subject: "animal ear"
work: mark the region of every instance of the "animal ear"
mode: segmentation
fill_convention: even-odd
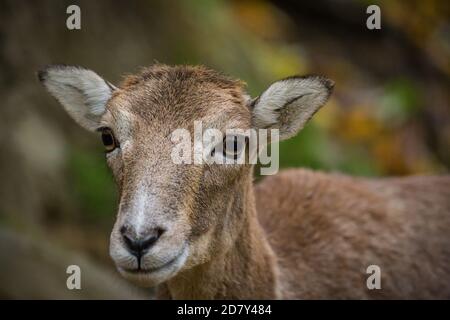
[[[38,72],[38,77],[40,81],[53,96],[57,99],[72,118],[83,127],[91,131],[96,130],[101,117],[104,113],[106,109],[106,103],[110,98],[115,87],[107,82],[93,71],[77,66],[51,65]]]
[[[297,134],[298,132],[320,107],[324,105],[328,99],[334,86],[334,82],[326,78],[319,76],[294,76],[278,81],[273,84],[257,98],[251,101],[252,113],[252,123],[255,128],[279,129],[280,140],[287,139]]]

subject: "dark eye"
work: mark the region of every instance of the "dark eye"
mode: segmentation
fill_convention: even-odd
[[[242,151],[244,144],[244,143],[243,139],[239,139],[236,135],[226,135],[223,141],[223,155],[228,158],[237,159],[239,155]]]
[[[116,149],[118,146],[118,144],[113,134],[111,129],[107,128],[102,128],[101,131],[101,135],[102,141],[105,147],[105,149],[107,153],[112,151]]]

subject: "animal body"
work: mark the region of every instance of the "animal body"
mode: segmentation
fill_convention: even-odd
[[[39,72],[39,79],[75,121],[88,130],[100,133],[106,149],[106,160],[115,178],[119,192],[119,205],[116,223],[111,234],[110,253],[119,271],[125,278],[144,286],[158,286],[158,297],[170,299],[233,299],[414,298],[450,298],[450,177],[420,177],[367,179],[303,170],[288,170],[265,178],[255,186],[253,182],[253,164],[246,162],[240,164],[200,163],[174,163],[173,158],[173,133],[178,130],[195,137],[195,123],[201,122],[204,130],[211,128],[223,134],[222,149],[205,145],[206,153],[226,159],[236,157],[248,150],[237,146],[237,138],[228,134],[229,129],[278,130],[280,141],[294,136],[327,100],[333,88],[333,81],[317,76],[292,77],[275,82],[256,99],[249,98],[242,83],[203,67],[158,65],[141,70],[139,74],[126,77],[122,84],[115,87],[90,70],[81,67],[52,65]],[[369,266],[378,266],[381,277],[381,289],[368,289]]]

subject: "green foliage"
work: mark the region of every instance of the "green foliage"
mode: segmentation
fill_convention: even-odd
[[[313,122],[304,128],[301,133],[293,138],[280,143],[280,167],[308,167],[314,169],[326,168],[331,169],[331,165],[328,160],[333,156],[330,152],[329,143],[324,132],[319,129]]]
[[[379,174],[375,161],[370,156],[367,150],[361,147],[338,142],[324,130],[313,122],[303,129],[300,134],[293,138],[280,143],[280,168],[293,167],[303,167],[318,170],[337,171],[366,176],[373,176]]]
[[[411,81],[403,78],[404,79],[396,79],[390,82],[385,86],[383,95],[380,102],[379,114],[380,118],[388,123],[400,124],[416,115],[420,105],[420,94],[419,89],[415,87]]]
[[[113,217],[115,214],[116,195],[114,182],[106,166],[104,156],[100,152],[96,153],[91,152],[80,149],[72,150],[70,157],[69,167],[71,182],[71,188],[76,198],[78,199],[85,216],[89,220],[101,220],[105,218]]]

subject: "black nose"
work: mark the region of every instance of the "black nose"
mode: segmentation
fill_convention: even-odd
[[[133,233],[129,227],[123,226],[120,230],[127,248],[128,248],[128,251],[139,259],[153,246],[160,237],[164,230],[160,228],[153,228],[149,230],[142,236],[137,236]]]

